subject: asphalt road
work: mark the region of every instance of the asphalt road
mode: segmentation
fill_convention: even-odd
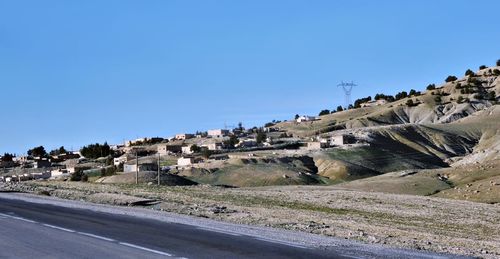
[[[194,258],[353,258],[352,255],[343,255],[342,249],[322,249],[276,240],[262,239],[258,237],[208,229],[197,226],[166,222],[123,215],[111,214],[84,209],[64,207],[47,204],[34,203],[18,200],[0,198],[0,258],[155,258],[159,257]],[[368,256],[358,256],[365,258],[390,256],[391,250],[387,250],[385,255],[381,254]],[[430,254],[422,254],[422,258],[434,257]]]

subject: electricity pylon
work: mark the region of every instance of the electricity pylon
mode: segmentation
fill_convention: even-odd
[[[345,107],[348,108],[351,103],[351,93],[354,86],[358,86],[352,81],[349,83],[350,82],[346,82],[342,81],[341,83],[337,85],[339,87],[340,85],[343,89],[345,96]]]

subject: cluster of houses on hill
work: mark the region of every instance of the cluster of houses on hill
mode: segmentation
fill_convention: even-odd
[[[215,129],[200,133],[193,134],[189,133],[181,133],[167,139],[159,138],[142,138],[125,142],[123,145],[114,145],[110,146],[114,151],[112,157],[89,161],[77,152],[70,152],[56,156],[40,157],[14,157],[12,161],[0,162],[0,170],[4,167],[4,172],[0,171],[0,181],[8,182],[38,179],[48,179],[67,178],[75,172],[93,172],[106,169],[111,166],[118,172],[157,171],[161,164],[154,160],[160,157],[169,161],[168,167],[173,166],[183,168],[198,164],[208,163],[227,159],[233,154],[240,152],[263,150],[273,150],[286,149],[293,145],[292,149],[297,148],[305,150],[317,150],[327,148],[344,146],[353,143],[353,138],[345,135],[339,135],[327,137],[301,138],[292,138],[278,128],[271,126],[260,129],[255,128],[246,130],[241,127],[231,131],[226,129]],[[318,117],[308,116],[300,116],[295,119],[297,123],[316,121]],[[165,169],[163,165],[161,169]]]
[[[70,152],[57,155],[52,155],[45,157],[17,156],[14,157],[10,160],[0,159],[0,177],[0,181],[7,182],[42,179],[56,178],[64,175],[69,176],[70,174],[75,172],[75,167],[80,163],[86,160],[77,152]]]

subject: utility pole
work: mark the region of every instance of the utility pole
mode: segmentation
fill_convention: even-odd
[[[136,181],[136,185],[137,185],[139,181],[138,182],[139,172],[139,164],[138,157],[138,153],[136,150],[136,173],[135,177]]]
[[[162,154],[158,153],[158,186],[160,186],[160,170],[161,172],[160,163],[160,157],[161,155]]]

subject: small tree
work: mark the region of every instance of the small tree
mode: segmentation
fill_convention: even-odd
[[[412,99],[408,99],[406,103],[406,105],[410,107],[415,105]]]
[[[194,153],[199,153],[201,150],[201,148],[195,144],[194,144],[190,147],[190,151]]]
[[[235,145],[239,143],[239,140],[237,136],[235,135],[231,135],[229,139],[225,141],[224,142],[224,146],[229,147],[227,148],[232,149],[236,146]]]
[[[457,103],[462,103],[464,100],[463,96],[459,96],[457,99]]]
[[[44,147],[43,146],[39,146],[37,147],[36,147],[27,151],[27,153],[29,156],[36,157],[46,157],[47,155],[47,153]]]
[[[339,112],[343,111],[343,107],[340,105],[339,105],[336,110],[338,112]]]
[[[500,66],[500,59],[496,61],[496,66]]]
[[[439,95],[434,97],[434,101],[437,103],[441,103],[442,101],[441,95],[440,97]]]
[[[429,84],[426,89],[429,90],[434,90],[436,88],[435,85],[436,84]]]
[[[485,69],[488,67],[485,65],[481,65],[479,68],[480,70]]]
[[[297,114],[295,116],[295,120],[297,120],[300,116],[301,115]]]
[[[98,143],[89,145],[88,146],[84,146],[80,151],[82,155],[83,156],[87,158],[94,159],[101,157],[105,157],[113,154],[113,149],[112,151],[110,147],[106,142],[102,145]]]
[[[5,154],[1,157],[1,161],[4,162],[12,162],[14,157],[15,156],[9,153],[3,153]]]
[[[61,146],[60,148],[52,150],[49,154],[52,156],[55,156],[68,153],[66,149],[65,150],[64,146]]]
[[[213,154],[213,152],[207,148],[205,147],[203,147],[201,151],[202,156],[207,159]]]
[[[402,92],[397,93],[395,97],[396,100],[398,100],[408,97],[408,93],[406,91],[402,91]]]
[[[475,74],[472,70],[468,69],[467,70],[465,73],[465,76],[471,76],[469,77],[474,76],[475,76]]]
[[[495,91],[492,91],[487,94],[487,99],[491,101],[496,101],[496,95]]]
[[[499,76],[500,74],[500,70],[498,69],[494,69],[493,72],[494,75]]]
[[[262,143],[266,140],[267,136],[266,135],[263,131],[259,131],[256,136],[256,140],[257,144],[261,144]]]
[[[327,115],[331,113],[330,112],[329,110],[322,110],[319,114],[319,116]]]
[[[453,82],[457,80],[458,78],[455,76],[450,76],[452,75],[448,76],[445,80],[445,82]]]
[[[416,96],[420,95],[420,92],[417,91],[413,89],[411,89],[409,93],[409,96]]]

